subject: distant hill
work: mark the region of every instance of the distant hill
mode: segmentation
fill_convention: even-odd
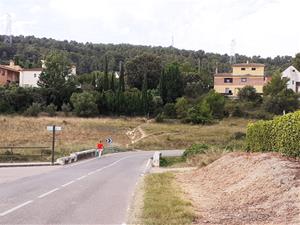
[[[56,50],[66,52],[71,61],[77,66],[78,74],[87,73],[98,70],[104,71],[104,56],[107,55],[109,59],[109,70],[118,70],[119,61],[127,61],[136,56],[145,53],[154,54],[160,56],[163,64],[169,63],[175,61],[181,64],[185,72],[197,71],[200,59],[201,68],[204,68],[212,73],[215,71],[216,65],[218,65],[219,72],[230,72],[229,56],[226,54],[207,53],[202,50],[195,51],[191,50],[183,50],[171,47],[156,47],[125,44],[105,44],[83,43],[79,43],[75,41],[58,41],[51,38],[37,38],[33,36],[16,36],[12,37],[13,43],[11,46],[4,44],[4,36],[0,34],[0,64],[7,63],[10,59],[14,59],[18,64],[26,68],[37,67],[41,66],[40,61],[50,50]],[[247,62],[245,61],[267,64],[266,73],[268,75],[277,69],[284,69],[292,63],[293,56],[278,56],[274,58],[262,58],[258,56],[249,57],[236,54],[236,62]]]

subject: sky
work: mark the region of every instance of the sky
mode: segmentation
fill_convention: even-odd
[[[126,43],[138,45],[159,46],[167,47],[171,45],[179,49],[198,50],[223,54],[233,52],[249,56],[258,55],[265,57],[271,57],[289,55],[293,56],[300,51],[300,0],[294,0],[25,0],[0,0],[0,34],[6,34],[7,13],[11,15],[12,35],[33,35],[37,37],[45,37],[60,40],[74,40],[79,42],[108,43]]]

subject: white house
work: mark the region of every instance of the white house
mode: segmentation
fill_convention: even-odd
[[[39,77],[42,72],[42,68],[34,68],[30,69],[23,69],[20,71],[19,82],[19,86],[24,87],[38,87],[37,82],[38,84]]]
[[[300,91],[300,73],[295,67],[291,66],[282,72],[282,78],[289,78],[288,84],[288,88],[293,90],[294,92],[299,93]]]

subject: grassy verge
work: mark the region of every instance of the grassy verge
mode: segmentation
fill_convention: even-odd
[[[144,206],[142,216],[143,224],[148,225],[161,225],[172,224],[177,225],[191,224],[195,217],[194,212],[193,214],[191,203],[183,199],[182,193],[180,189],[175,182],[175,178],[174,174],[170,173],[163,173],[161,174],[152,174],[147,176],[145,180]]]

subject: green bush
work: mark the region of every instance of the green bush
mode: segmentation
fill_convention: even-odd
[[[171,118],[176,118],[176,113],[175,104],[171,103],[166,103],[168,104],[165,104],[163,111],[166,117]]]
[[[185,122],[190,122],[194,124],[207,124],[212,123],[213,119],[212,113],[209,108],[208,104],[205,102],[200,102],[200,103],[196,105],[188,110],[188,116]]]
[[[188,157],[198,154],[202,154],[206,153],[206,150],[208,150],[209,146],[205,144],[192,144],[191,146],[184,151],[183,156],[184,157]]]
[[[163,113],[160,113],[155,117],[155,121],[158,123],[160,123],[164,122],[164,118],[165,120],[164,115]]]
[[[65,104],[67,103],[63,103],[62,108],[61,106],[62,111],[66,117],[67,116],[68,116],[72,109],[69,103]]]
[[[296,157],[300,157],[300,110],[294,113],[290,113],[280,117],[276,117],[275,119],[268,121],[259,121],[255,123],[249,123],[247,130],[246,143],[248,151],[260,151],[264,152],[269,151],[274,151],[279,152],[287,156]]]
[[[46,107],[45,110],[49,115],[50,116],[52,116],[50,117],[56,116],[57,107],[52,103]]]
[[[34,117],[39,116],[37,115],[41,112],[41,108],[42,108],[40,104],[36,103],[33,103],[32,105],[27,108],[23,114],[25,115],[23,116],[30,116]]]
[[[96,102],[96,98],[94,94],[90,92],[84,92],[82,93],[73,93],[71,97],[71,101],[74,107],[74,110],[77,116],[86,117],[94,116],[98,114],[98,110]]]

